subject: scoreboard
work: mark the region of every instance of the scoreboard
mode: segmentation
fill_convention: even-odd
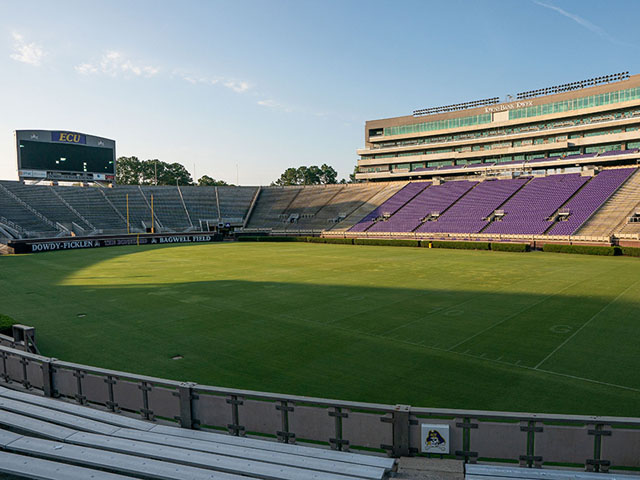
[[[108,139],[76,132],[62,131],[32,130],[18,130],[16,134],[16,142],[19,179],[65,181],[100,182],[115,182],[116,163],[115,158],[115,141]]]

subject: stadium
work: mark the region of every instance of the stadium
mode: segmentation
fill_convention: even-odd
[[[0,220],[2,313],[13,319],[1,342],[0,437],[5,471],[17,475],[31,461],[26,478],[87,478],[89,470],[106,478],[295,478],[403,478],[398,466],[408,458],[457,459],[453,466],[469,478],[566,478],[561,475],[601,476],[555,468],[571,468],[599,472],[640,469],[639,366],[637,354],[640,238],[640,76],[622,73],[520,93],[504,102],[499,97],[413,111],[412,115],[366,122],[356,183],[314,186],[117,186],[116,141],[82,132],[19,129],[15,134],[19,181],[0,180]]]

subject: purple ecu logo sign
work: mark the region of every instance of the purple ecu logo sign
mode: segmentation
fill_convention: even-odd
[[[51,133],[51,141],[54,142],[70,143],[77,144],[86,144],[86,136],[81,134],[70,132],[61,132],[55,131]]]

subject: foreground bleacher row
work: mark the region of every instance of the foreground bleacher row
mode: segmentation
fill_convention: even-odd
[[[207,231],[222,224],[243,231],[317,234],[322,232],[375,235],[399,233],[409,233],[426,237],[441,234],[459,234],[584,236],[605,237],[620,234],[640,235],[640,177],[637,166],[576,173],[497,179],[397,182],[339,185],[280,187],[173,187],[123,186],[112,188],[87,188],[56,186],[25,185],[18,182],[0,181],[0,238],[35,238],[76,235],[80,236],[145,232],[153,226],[156,232],[176,232]]]
[[[394,468],[395,460],[383,457],[341,452],[234,436],[162,425],[0,387],[0,474],[9,474],[25,478],[52,479],[106,479],[143,478],[166,479],[219,479],[230,480],[248,478],[294,480],[343,480],[384,479]]]

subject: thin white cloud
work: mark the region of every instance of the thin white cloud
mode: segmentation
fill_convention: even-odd
[[[244,93],[250,90],[252,86],[248,81],[240,81],[220,76],[212,77],[202,76],[198,75],[178,69],[175,69],[173,74],[192,84],[216,85],[225,87],[237,93]]]
[[[264,99],[258,101],[257,104],[261,106],[281,111],[288,113],[294,112],[294,108],[284,105],[272,99]]]
[[[533,0],[533,3],[556,12],[565,17],[570,19],[581,26],[614,44],[625,46],[635,46],[616,39],[606,32],[603,28],[576,14],[567,11],[554,5],[537,0]]]
[[[265,100],[261,100],[257,102],[258,105],[271,108],[275,108],[280,107],[280,104],[271,99],[267,99]]]
[[[115,77],[122,75],[132,75],[140,77],[150,77],[154,76],[160,72],[159,68],[154,66],[135,63],[123,54],[114,50],[105,52],[98,62],[92,63],[87,62],[75,66],[75,71],[82,75],[103,74]]]
[[[15,32],[12,34],[14,41],[13,48],[14,52],[9,56],[14,60],[34,66],[40,66],[45,53],[42,47],[38,44],[34,42],[28,43],[21,34]]]
[[[230,89],[236,92],[237,93],[243,93],[249,90],[250,86],[248,82],[242,81],[227,80],[223,84],[225,87]]]

